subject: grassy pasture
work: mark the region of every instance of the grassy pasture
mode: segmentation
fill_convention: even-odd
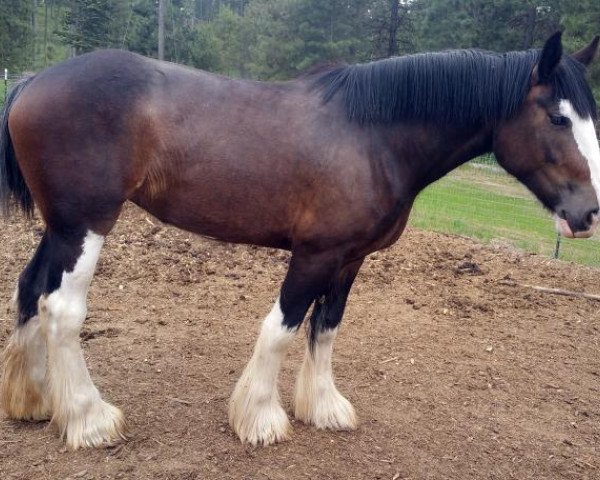
[[[462,235],[479,239],[485,242],[496,239],[527,251],[551,257],[556,243],[556,235],[553,219],[524,187],[493,164],[485,162],[467,164],[427,188],[417,199],[411,218],[411,225],[418,228]],[[600,234],[588,240],[561,239],[560,259],[600,267]]]
[[[0,79],[0,108],[2,108],[4,104],[6,92],[6,86],[4,80],[2,79],[4,78]]]

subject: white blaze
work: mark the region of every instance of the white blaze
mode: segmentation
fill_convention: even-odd
[[[592,184],[595,190],[599,203],[600,201],[600,150],[594,124],[590,117],[585,119],[579,116],[573,107],[570,101],[562,99],[559,106],[560,113],[571,120],[573,134],[581,154],[587,160],[591,175]]]

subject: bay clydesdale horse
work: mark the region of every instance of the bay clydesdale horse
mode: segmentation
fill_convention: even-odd
[[[125,438],[125,423],[121,411],[102,399],[87,370],[78,336],[86,315],[86,296],[103,243],[126,201],[132,201],[164,222],[195,233],[223,240],[291,250],[292,258],[279,295],[264,321],[254,352],[230,399],[229,424],[244,443],[267,444],[287,439],[291,426],[278,398],[277,376],[287,348],[310,308],[308,344],[295,395],[295,417],[322,429],[354,429],[358,423],[352,405],[335,387],[331,361],[333,344],[351,286],[367,254],[394,244],[404,229],[415,197],[422,189],[473,157],[493,151],[501,166],[527,186],[557,219],[557,228],[567,237],[589,237],[597,227],[600,184],[600,152],[594,129],[596,105],[584,75],[598,48],[598,38],[574,55],[563,55],[560,32],[539,50],[503,53],[465,50],[420,54],[322,70],[288,82],[268,83],[232,79],[119,51],[99,51],[60,63],[20,83],[10,93],[0,125],[0,201],[6,214],[16,205],[30,215],[35,205],[47,226],[39,247],[20,276],[15,299],[18,319],[3,354],[0,402],[11,419],[51,419],[70,448],[98,446]]]

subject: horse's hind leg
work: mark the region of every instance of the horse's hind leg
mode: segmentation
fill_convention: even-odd
[[[229,409],[229,417],[230,425],[243,442],[266,445],[287,439],[290,431],[290,425],[286,414],[280,404],[277,386],[277,378],[282,360],[311,303],[324,292],[333,272],[337,266],[336,258],[327,254],[306,256],[294,253],[289,269],[278,299],[270,313],[265,319],[251,359],[237,383],[231,398]]]
[[[47,290],[49,273],[48,266],[53,263],[53,256],[57,255],[53,250],[51,238],[46,232],[42,238],[34,255],[20,276],[13,300],[13,305],[17,312],[17,323],[2,355],[2,375],[0,385],[0,400],[2,407],[11,418],[25,420],[44,420],[51,416],[51,408],[47,385],[47,355],[46,334],[42,331],[38,309],[39,296]]]
[[[48,360],[48,382],[53,411],[52,422],[57,425],[60,433],[70,448],[93,447],[106,443],[112,443],[124,437],[125,424],[122,414],[117,408],[103,401],[88,372],[80,344],[79,334],[87,312],[87,293],[105,237],[88,230],[78,244],[72,245],[63,244],[62,248],[67,249],[73,267],[62,272],[62,278],[57,288],[40,298],[39,307],[42,326],[47,336]],[[75,245],[79,245],[76,251],[71,250]]]
[[[11,418],[25,420],[43,420],[50,417],[50,401],[47,390],[46,375],[47,352],[45,336],[40,329],[40,320],[37,311],[37,299],[40,287],[38,278],[40,265],[47,261],[48,253],[46,237],[44,237],[31,261],[21,275],[18,287],[13,298],[13,306],[19,313],[15,329],[9,339],[2,356],[2,373],[0,383],[0,403],[3,409]]]
[[[295,405],[295,417],[320,429],[345,430],[352,430],[356,428],[357,420],[354,409],[350,403],[337,389],[334,382],[332,367],[332,357],[333,345],[351,287],[361,265],[362,259],[345,267],[332,281],[327,292],[322,299],[316,301],[310,320],[310,328],[309,341],[296,386]]]
[[[43,361],[39,362],[37,375],[33,375],[33,364],[23,371],[14,355],[5,355],[10,361],[4,366],[2,398],[13,399],[12,407],[4,405],[10,416],[16,416],[18,403],[26,401],[13,393],[19,391],[19,384],[23,383],[41,389],[44,412],[50,411],[53,423],[57,425],[68,446],[74,449],[85,446],[96,446],[123,438],[124,432],[124,421],[120,411],[102,400],[89,375],[80,345],[79,334],[87,313],[86,302],[87,293],[104,238],[90,230],[70,230],[68,234],[55,233],[51,230],[47,231],[34,258],[21,277],[18,292],[19,324],[12,338],[21,339],[26,331],[21,329],[30,322],[37,322],[35,341],[22,342],[28,359],[37,343],[46,345],[46,352],[40,349],[39,360],[47,351],[47,368],[43,376]],[[28,381],[33,377],[39,380],[42,376],[46,378],[39,383]],[[12,340],[6,351],[14,350]]]
[[[9,417],[21,420],[31,420],[38,421],[48,419],[51,413],[46,386],[46,344],[45,339],[40,330],[39,318],[36,316],[22,326],[17,327],[9,339],[2,356],[3,371],[0,387],[0,400],[2,407]]]

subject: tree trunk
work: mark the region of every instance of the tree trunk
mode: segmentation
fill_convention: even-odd
[[[387,55],[389,57],[396,56],[398,53],[397,35],[397,31],[399,27],[399,0],[390,0],[390,13],[389,36],[389,41]]]
[[[32,13],[32,20],[33,42],[32,41],[33,48],[33,63],[35,66],[36,62],[36,49],[37,43],[36,39],[37,33],[37,16],[38,4],[38,0],[33,0],[32,4],[33,8]]]
[[[159,0],[158,23],[158,60],[164,60],[164,54],[165,32],[165,0]]]
[[[44,40],[43,44],[44,52],[44,67],[46,67],[48,62],[48,26],[49,2],[48,0],[44,2]]]
[[[537,10],[536,6],[532,6],[527,9],[524,25],[525,30],[524,35],[523,49],[531,49],[533,46],[537,16]]]

